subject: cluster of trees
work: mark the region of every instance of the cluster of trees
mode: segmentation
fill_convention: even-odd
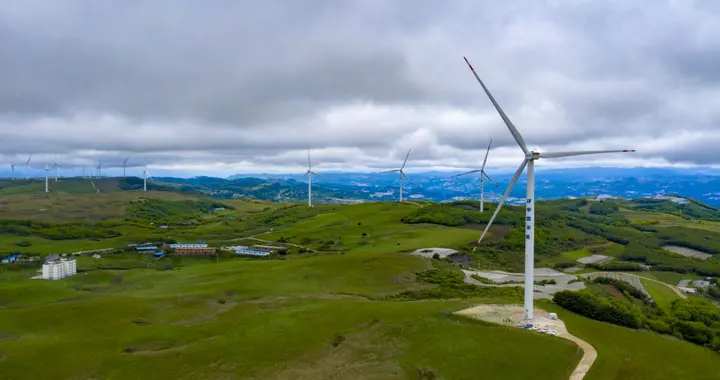
[[[590,318],[632,328],[646,328],[662,334],[672,335],[696,344],[705,346],[720,352],[720,310],[708,301],[700,298],[694,297],[673,301],[669,312],[664,311],[656,306],[641,292],[625,282],[611,279],[597,278],[595,282],[608,283],[613,285],[624,293],[627,298],[639,300],[639,304],[622,299],[598,296],[587,290],[577,292],[567,291],[562,291],[555,294],[553,300],[559,305],[566,309]]]
[[[639,199],[634,199],[633,202],[640,205],[635,208],[645,210],[667,212],[681,217],[716,221],[720,221],[720,212],[716,209],[692,198],[687,198],[689,202],[688,204],[680,204],[666,200],[649,199],[641,198]]]
[[[590,214],[599,215],[609,215],[614,213],[619,210],[619,206],[616,202],[602,201],[591,202],[588,210]]]
[[[640,300],[647,301],[648,297],[641,291],[627,282],[625,281],[615,279],[606,277],[598,277],[594,279],[593,278],[593,282],[603,284],[608,284],[613,285],[616,289],[620,290],[623,294],[627,293],[627,295]]]
[[[260,214],[254,215],[248,219],[248,227],[250,228],[262,226],[279,226],[296,222],[316,216],[320,211],[315,208],[310,208],[303,205],[297,204],[279,208],[269,212],[264,212]],[[330,212],[334,211],[334,208],[327,209],[323,208],[321,212]]]
[[[79,239],[100,239],[116,237],[121,235],[113,228],[116,223],[108,222],[95,223],[77,222],[56,223],[20,220],[0,220],[0,233],[13,234],[19,236],[39,236],[47,239],[56,240]]]
[[[462,201],[458,202],[434,204],[429,206],[418,209],[401,219],[403,223],[413,224],[422,223],[429,223],[450,226],[458,226],[470,224],[484,224],[488,223],[492,213],[494,205],[489,205],[488,210],[482,214],[478,212],[478,202],[468,201]],[[493,224],[514,226],[520,224],[523,218],[523,211],[520,207],[505,206],[506,211],[499,214]]]
[[[204,200],[194,200],[172,201],[153,199],[144,199],[136,201],[131,201],[126,211],[126,220],[141,223],[148,223],[182,225],[192,224],[195,220],[199,219],[202,215],[210,213],[213,209],[218,208],[232,209],[232,207],[219,202]]]
[[[560,306],[566,309],[590,318],[632,328],[640,328],[642,325],[642,316],[640,312],[627,303],[617,299],[600,297],[585,291],[576,292],[564,290],[554,294],[553,301]]]
[[[717,233],[700,229],[680,227],[669,227],[658,230],[657,236],[662,240],[664,244],[677,245],[701,251],[712,254],[720,254],[720,240]]]
[[[586,264],[586,266],[592,268],[603,271],[642,271],[643,267],[639,264],[627,262],[622,262],[613,261],[601,264],[596,263]]]

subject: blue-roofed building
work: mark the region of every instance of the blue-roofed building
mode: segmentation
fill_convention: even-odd
[[[134,248],[138,251],[153,251],[157,250],[158,247],[156,246],[137,246]]]
[[[156,257],[161,257],[165,255],[165,252],[163,251],[157,251],[153,253],[153,256]]]
[[[270,255],[270,252],[256,250],[246,249],[238,249],[234,252],[239,255],[261,256],[266,256]]]
[[[3,259],[2,258],[2,263],[5,264],[10,263],[14,263],[18,261],[21,256],[20,254],[13,254]]]

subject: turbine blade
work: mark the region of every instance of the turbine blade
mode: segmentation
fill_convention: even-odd
[[[500,189],[497,183],[483,170],[482,172],[482,176],[483,175],[489,180],[499,189]]]
[[[498,112],[513,136],[523,151],[526,155],[529,152],[524,140],[519,132],[504,112],[500,106],[496,101],[488,89],[473,68],[466,57],[463,57],[471,70],[473,74],[482,87],[484,91]]]
[[[411,147],[408,151],[408,152],[402,166],[400,170],[404,169],[405,166],[408,159],[409,155],[411,151]]]
[[[409,181],[409,179],[405,173],[403,172],[405,171],[400,170],[401,175],[408,181]]]
[[[477,241],[473,250],[474,251],[480,243],[484,237],[491,226],[494,220],[498,214],[502,206],[509,196],[512,189],[522,173],[524,169],[527,164],[527,159],[524,159],[522,163],[517,170],[515,174],[509,184],[507,189],[505,193],[501,199],[486,227],[481,236]]]
[[[464,173],[453,175],[449,178],[452,178],[475,173],[480,172],[483,170],[481,169],[476,169]]]
[[[310,150],[308,147],[308,166],[310,172],[311,169],[311,165],[310,154]]]
[[[394,169],[396,170],[391,170],[379,172],[377,173],[379,174],[388,173],[397,172],[401,171],[398,169]]]
[[[325,178],[324,176],[317,173],[313,171],[308,171],[314,175],[320,177]]]
[[[595,151],[571,151],[567,152],[545,153],[540,153],[540,158],[556,158],[573,156],[586,155],[596,154],[611,153],[631,153],[636,151],[634,150],[599,150]]]
[[[486,153],[483,163],[482,168],[484,170],[488,158],[490,147],[491,147],[492,139],[490,139]]]

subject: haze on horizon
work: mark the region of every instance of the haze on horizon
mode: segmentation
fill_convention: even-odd
[[[288,0],[195,2],[190,0],[117,2],[29,0],[21,2],[0,1],[0,155],[0,164],[23,163],[32,152],[36,166],[57,160],[68,167],[96,165],[101,159],[105,168],[119,167],[127,155],[131,166],[141,166],[145,156],[157,171],[228,176],[235,173],[304,172],[309,146],[318,171],[374,171],[398,166],[408,148],[414,149],[407,167],[412,171],[466,169],[480,164],[489,138],[494,138],[488,168],[515,168],[522,159],[521,152],[462,60],[466,55],[534,150],[638,149],[635,155],[608,155],[540,162],[538,167],[611,166],[720,166],[720,21],[720,3],[707,0],[689,2],[636,0],[618,2],[513,0],[504,2],[458,0],[442,3],[420,0],[412,6],[378,0],[293,2]]]

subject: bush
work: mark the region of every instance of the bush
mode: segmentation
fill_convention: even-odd
[[[482,283],[487,284],[495,284],[497,283],[493,280],[480,276],[476,274],[472,274],[471,277],[472,278]]]
[[[612,285],[620,291],[624,293],[628,292],[627,293],[633,297],[641,300],[645,300],[648,298],[644,293],[627,282],[606,277],[597,277],[593,279],[594,283],[608,284]]]
[[[553,285],[557,284],[556,280],[554,279],[545,279],[547,280],[535,281],[534,284],[537,285]]]
[[[651,319],[647,320],[647,327],[654,331],[663,334],[672,334],[673,332],[671,326],[667,323],[661,320],[654,319]]]
[[[620,301],[598,297],[586,292],[574,292],[565,290],[554,294],[553,301],[560,306],[566,309],[590,318],[632,328],[637,328],[641,327],[641,316],[627,305]]]

